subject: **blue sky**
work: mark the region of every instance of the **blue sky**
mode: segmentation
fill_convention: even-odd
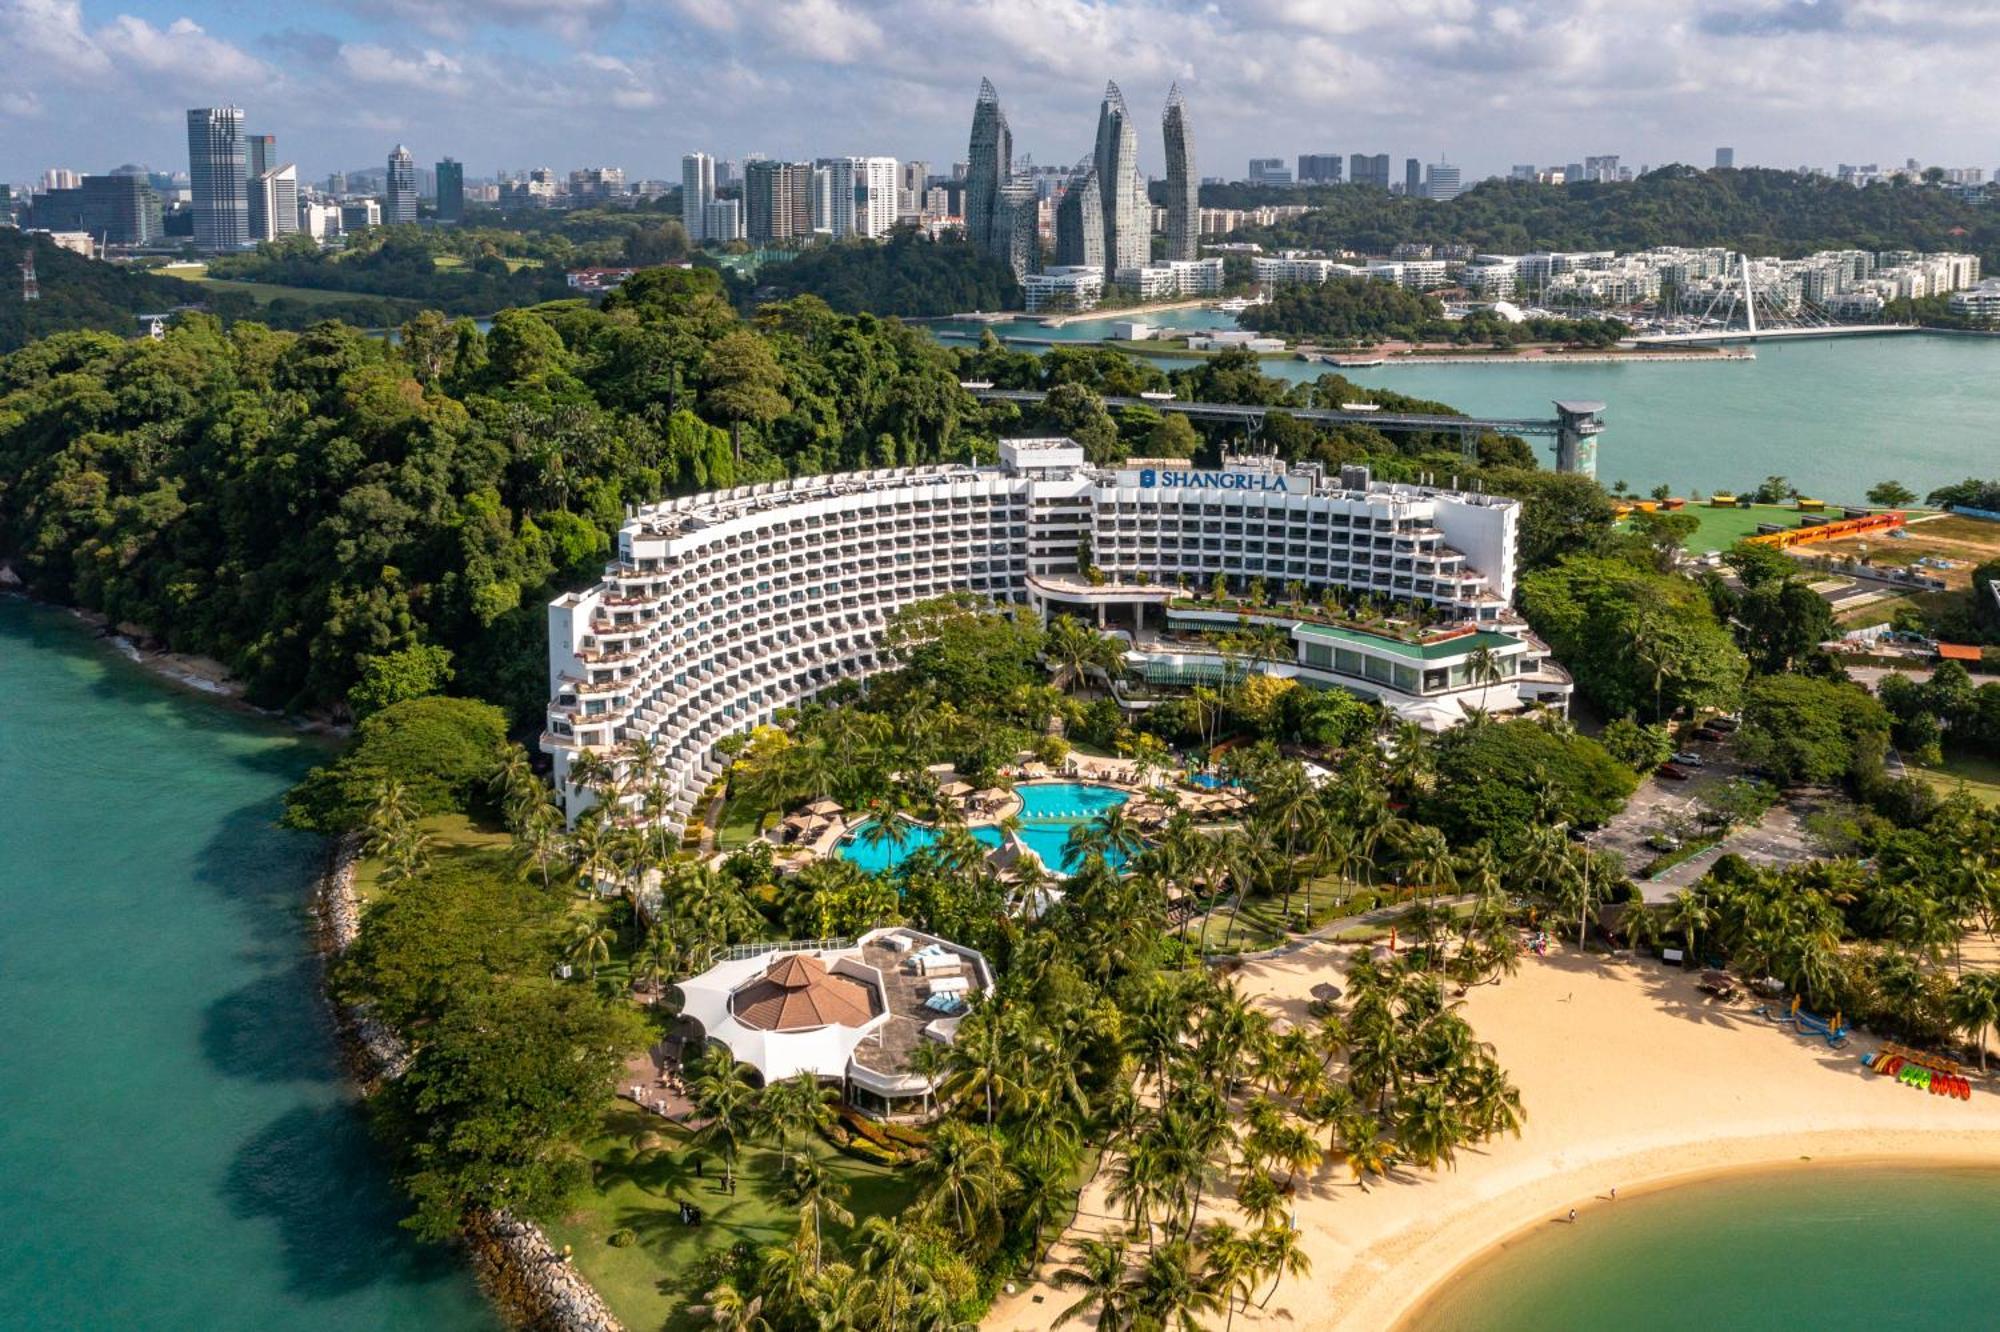
[[[2000,66],[2000,0],[1150,0],[224,0],[0,0],[0,180],[29,181],[50,165],[99,172],[125,161],[184,168],[184,108],[233,101],[308,176],[377,163],[401,140],[425,163],[452,154],[475,175],[534,166],[622,165],[630,176],[674,176],[683,150],[799,157],[876,152],[946,164],[961,156],[979,77],[997,83],[1020,149],[1046,162],[1072,162],[1088,150],[1104,80],[1117,79],[1135,111],[1150,121],[1176,78],[1190,98],[1201,174],[1239,177],[1249,156],[1368,151],[1462,163],[1472,175],[1614,151],[1630,164],[1707,160],[1715,144],[1734,145],[1740,163],[1928,162],[2000,168],[2000,105],[1991,71]],[[1141,165],[1160,170],[1158,136],[1144,135]]]

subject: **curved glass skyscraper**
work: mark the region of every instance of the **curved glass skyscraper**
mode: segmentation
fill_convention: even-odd
[[[970,242],[979,252],[1004,258],[1009,254],[1008,227],[1001,215],[1005,204],[1004,189],[1010,178],[1012,154],[1011,133],[995,89],[989,79],[982,79],[977,99],[968,150],[968,170],[963,203],[965,225]]]
[[[1056,211],[1056,261],[1058,265],[1102,269],[1104,265],[1104,234],[1102,202],[1093,160],[1085,157],[1070,179]]]
[[[1184,98],[1176,82],[1170,87],[1163,119],[1167,188],[1166,205],[1166,260],[1190,261],[1199,258],[1199,182],[1194,163],[1194,150]]]
[[[1149,205],[1144,197],[1144,183],[1138,172],[1138,140],[1123,98],[1115,82],[1109,82],[1101,108],[1094,157],[1103,218],[1106,277],[1114,277],[1118,271],[1142,266],[1149,260]]]

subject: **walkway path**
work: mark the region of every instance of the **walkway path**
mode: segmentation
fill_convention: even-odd
[[[1234,961],[1262,961],[1283,958],[1315,943],[1333,939],[1351,929],[1394,924],[1416,904],[1417,898],[1375,908],[1366,912],[1334,919],[1304,933],[1289,933],[1286,942],[1269,949],[1253,952],[1204,954],[1206,962]],[[1470,893],[1429,899],[1433,903],[1455,909],[1476,900]]]

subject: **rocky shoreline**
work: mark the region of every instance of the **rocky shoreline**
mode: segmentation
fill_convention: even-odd
[[[501,1210],[487,1210],[468,1219],[465,1243],[481,1286],[513,1325],[550,1332],[625,1332],[597,1292],[537,1226]],[[362,839],[351,834],[334,840],[314,897],[314,912],[321,951],[329,961],[354,944],[360,930],[360,905],[353,885]],[[410,1057],[406,1044],[391,1030],[360,1006],[341,1004],[330,997],[349,1067],[358,1084],[369,1089],[406,1072]]]

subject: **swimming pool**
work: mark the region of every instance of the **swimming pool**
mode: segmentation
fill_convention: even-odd
[[[1129,792],[1094,783],[1052,782],[1022,785],[1016,789],[1022,800],[1020,839],[1052,874],[1074,872],[1082,860],[1066,854],[1070,829],[1130,800]],[[836,854],[869,873],[891,872],[912,854],[937,842],[938,832],[930,826],[902,819],[898,836],[877,840],[865,836],[876,820],[870,819],[860,824],[837,843]],[[981,844],[996,848],[1004,844],[1000,830],[993,826],[976,826],[968,829]],[[1121,869],[1127,857],[1115,850],[1107,854],[1107,862],[1114,871]]]
[[[1024,821],[1086,821],[1127,802],[1130,793],[1100,784],[1072,782],[1023,784],[1015,789],[1024,803],[1020,816]]]
[[[873,818],[858,825],[837,843],[837,855],[867,872],[876,873],[891,871],[916,852],[938,842],[937,830],[927,825],[899,819],[900,832],[893,838],[874,839],[867,835],[876,822]],[[1002,846],[1002,835],[997,827],[979,826],[968,829],[974,838],[990,849]]]

